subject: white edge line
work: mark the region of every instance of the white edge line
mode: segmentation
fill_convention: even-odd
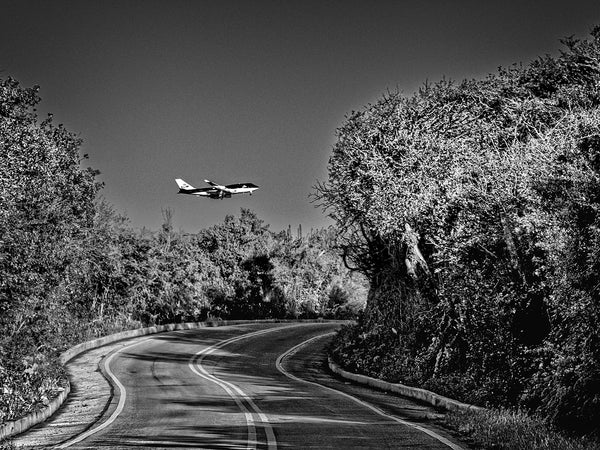
[[[58,449],[66,448],[83,440],[107,427],[115,421],[124,408],[127,395],[125,387],[123,385],[114,374],[110,368],[110,364],[114,357],[121,352],[150,340],[151,338],[147,338],[121,348],[111,354],[105,362],[105,368],[107,373],[116,386],[119,388],[119,401],[116,409],[107,420],[98,426],[88,430],[72,439],[55,447]]]
[[[312,337],[304,341],[288,350],[279,356],[276,361],[276,368],[287,377],[293,380],[308,384],[314,385],[329,390],[346,397],[380,415],[391,419],[399,423],[416,429],[432,437],[454,450],[464,450],[464,448],[452,442],[446,438],[427,428],[404,420],[392,415],[386,413],[380,409],[351,395],[331,387],[325,386],[315,382],[304,380],[293,375],[284,369],[281,362],[287,357],[292,355],[299,349],[314,340],[335,334],[336,333],[332,332]]]

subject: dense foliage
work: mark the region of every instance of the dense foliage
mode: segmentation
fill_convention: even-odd
[[[80,169],[79,139],[62,126],[55,126],[50,117],[39,124],[32,108],[38,103],[37,88],[22,89],[15,80],[7,79],[0,83],[0,327],[0,380],[3,394],[10,402],[2,410],[17,408],[20,403],[47,402],[47,392],[58,389],[56,376],[40,376],[40,368],[55,375],[61,371],[49,356],[56,347],[57,337],[68,324],[66,310],[79,308],[68,295],[60,302],[51,301],[66,284],[65,279],[69,267],[77,257],[78,243],[84,239],[93,221],[94,213],[94,199],[99,186],[94,180],[94,172]],[[13,374],[24,374],[16,379]]]
[[[566,39],[560,56],[546,56],[524,66],[512,66],[482,80],[445,81],[425,86],[411,97],[392,92],[373,104],[348,116],[340,129],[329,164],[329,180],[317,187],[316,197],[336,220],[344,239],[344,256],[347,264],[368,276],[371,287],[362,324],[339,335],[335,356],[356,370],[425,385],[479,404],[516,405],[539,412],[559,427],[585,433],[598,430],[600,411],[600,28],[595,28],[589,41]]]
[[[101,188],[94,170],[82,168],[81,140],[61,125],[54,125],[51,117],[39,122],[34,108],[39,103],[38,88],[23,88],[13,78],[0,81],[0,423],[20,416],[47,403],[62,388],[63,370],[57,362],[57,355],[64,349],[81,341],[126,328],[171,322],[228,319],[330,317],[356,317],[366,298],[365,280],[349,273],[338,256],[337,234],[330,230],[316,230],[305,236],[292,236],[290,232],[273,233],[252,211],[242,210],[239,217],[227,216],[222,224],[191,234],[173,229],[170,210],[163,211],[164,223],[159,231],[135,230],[98,195]]]

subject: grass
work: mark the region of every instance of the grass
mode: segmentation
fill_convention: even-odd
[[[477,446],[487,449],[502,450],[599,450],[600,442],[580,437],[568,437],[550,429],[541,419],[519,412],[502,409],[491,409],[478,411],[450,412],[446,415],[445,424],[454,429]]]

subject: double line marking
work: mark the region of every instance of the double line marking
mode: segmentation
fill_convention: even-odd
[[[219,378],[209,373],[202,365],[202,361],[217,350],[235,342],[287,328],[292,328],[288,327],[279,327],[248,333],[225,340],[201,350],[190,358],[188,364],[193,373],[206,380],[218,385],[229,395],[244,414],[248,431],[247,450],[256,450],[258,444],[256,427],[258,423],[264,429],[268,450],[277,450],[277,443],[273,428],[267,417],[249,396],[234,384]],[[463,450],[462,448],[430,429],[404,420],[384,412],[380,409],[353,396],[333,388],[296,377],[283,368],[283,360],[297,352],[300,348],[308,344],[312,341],[334,333],[327,333],[306,340],[297,345],[280,355],[276,361],[276,368],[287,377],[295,381],[317,386],[343,396],[380,415],[406,426],[412,427],[430,436],[454,450]],[[113,373],[110,368],[110,364],[116,355],[135,346],[141,344],[153,338],[147,338],[121,348],[111,354],[105,363],[105,370],[115,386],[121,391],[117,407],[110,417],[103,423],[55,447],[60,449],[69,447],[104,429],[114,422],[123,409],[127,398],[126,389]],[[291,327],[303,326],[299,324]]]
[[[216,377],[208,372],[202,365],[202,361],[216,350],[235,342],[279,330],[281,327],[271,329],[258,331],[249,333],[228,339],[201,350],[191,357],[189,361],[189,367],[198,376],[219,386],[234,400],[236,404],[244,414],[248,431],[248,435],[247,450],[256,450],[258,444],[257,439],[256,424],[260,424],[264,429],[267,441],[267,446],[269,450],[273,450],[277,449],[277,443],[273,429],[267,417],[247,394],[234,384]]]
[[[273,429],[267,417],[258,407],[251,398],[235,385],[208,373],[201,365],[202,360],[218,349],[237,341],[272,332],[287,327],[278,327],[249,333],[222,341],[198,352],[189,359],[189,368],[197,375],[220,386],[232,397],[240,409],[244,412],[248,429],[248,450],[256,450],[257,444],[256,422],[262,424],[267,440],[268,450],[277,450],[277,443]],[[127,399],[127,392],[124,386],[112,371],[110,365],[113,360],[118,354],[148,341],[154,337],[149,337],[125,346],[113,352],[104,363],[105,370],[113,386],[117,386],[119,393],[119,400],[116,408],[108,419],[100,424],[54,447],[56,449],[64,449],[78,443],[99,432],[114,423],[123,410]],[[250,406],[251,411],[245,406],[244,402]],[[254,420],[257,415],[259,420]],[[293,326],[302,326],[302,324]]]

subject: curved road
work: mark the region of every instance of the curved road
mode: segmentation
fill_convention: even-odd
[[[102,362],[104,372],[114,386],[114,397],[100,420],[82,433],[53,448],[198,448],[211,449],[360,448],[461,449],[467,447],[435,426],[435,422],[427,419],[436,411],[404,399],[349,384],[330,376],[323,366],[324,350],[330,333],[340,326],[335,323],[298,324],[256,324],[171,332],[134,340],[108,354]]]

